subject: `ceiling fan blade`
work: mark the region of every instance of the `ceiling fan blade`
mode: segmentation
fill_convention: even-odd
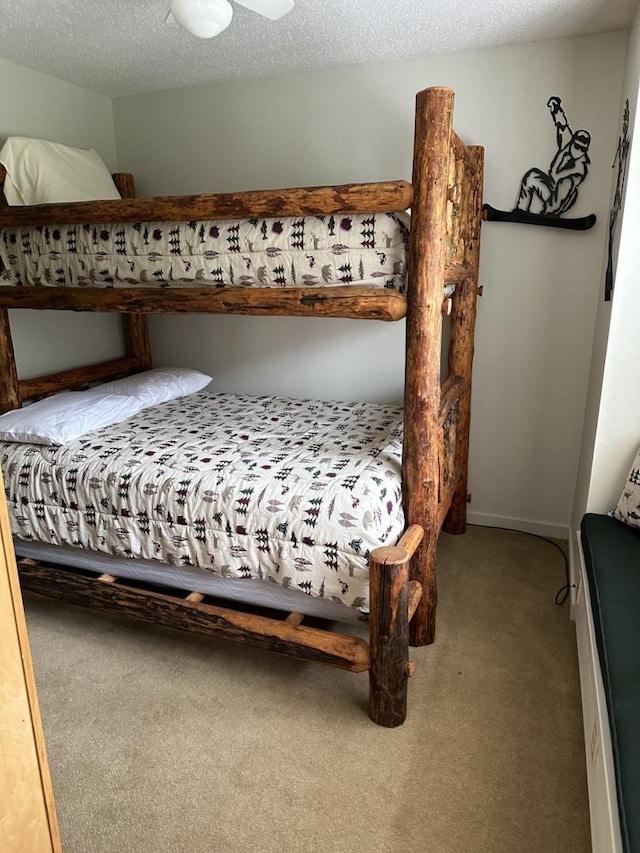
[[[295,4],[293,0],[235,0],[236,3],[269,19],[276,20],[282,17],[293,9]]]

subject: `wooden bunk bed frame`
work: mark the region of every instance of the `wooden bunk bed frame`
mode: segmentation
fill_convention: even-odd
[[[479,257],[484,149],[463,144],[452,129],[454,94],[449,88],[430,88],[417,94],[412,181],[165,198],[135,198],[133,178],[125,173],[113,175],[123,200],[15,207],[0,209],[0,227],[256,217],[398,211],[411,207],[407,297],[394,290],[351,287],[311,288],[219,288],[210,287],[93,289],[68,287],[0,287],[0,411],[18,409],[24,401],[149,369],[152,365],[146,314],[150,312],[215,312],[397,320],[406,315],[406,349],[403,458],[403,498],[407,528],[397,545],[375,549],[370,556],[370,640],[304,626],[302,613],[291,613],[282,621],[211,604],[197,590],[181,596],[135,587],[106,574],[93,578],[28,559],[20,561],[21,586],[39,594],[208,635],[219,636],[357,672],[370,672],[370,717],[381,726],[398,726],[406,717],[407,679],[413,672],[407,649],[434,641],[436,604],[436,549],[439,532],[464,533],[466,517],[471,384]],[[125,356],[110,361],[25,380],[18,379],[7,311],[18,308],[119,312],[122,316]],[[441,382],[441,340],[444,312],[451,320],[447,377]],[[455,294],[447,300],[443,295],[445,284],[456,284]]]

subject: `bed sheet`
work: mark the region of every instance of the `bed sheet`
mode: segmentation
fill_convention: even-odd
[[[61,447],[0,442],[0,453],[13,533],[19,538],[88,549],[123,557],[151,559],[175,565],[195,566],[218,575],[249,580],[256,578],[359,609],[368,605],[368,555],[380,544],[394,544],[404,529],[401,488],[402,408],[368,403],[327,402],[276,397],[216,394],[204,391],[144,411],[114,427],[91,432]]]
[[[223,577],[193,566],[183,565],[177,566],[153,560],[115,557],[109,554],[63,545],[51,545],[35,541],[26,541],[13,537],[16,555],[55,565],[61,570],[79,569],[97,574],[107,573],[123,581],[131,580],[182,592],[193,591],[215,598],[217,603],[231,601],[273,611],[297,612],[317,618],[349,624],[358,624],[367,619],[369,610],[351,608],[326,599],[304,594],[267,581],[251,580]]]
[[[119,287],[133,286],[172,287],[197,285],[255,287],[311,287],[353,285],[406,291],[406,260],[410,215],[403,213],[380,213],[182,222],[148,222],[128,224],[45,226],[25,228],[5,228],[0,231],[0,279],[4,285]]]

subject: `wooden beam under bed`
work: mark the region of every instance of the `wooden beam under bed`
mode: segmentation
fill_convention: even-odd
[[[343,285],[327,287],[263,287],[158,287],[94,288],[42,286],[34,287],[0,286],[0,308],[50,309],[53,304],[58,309],[92,312],[127,312],[130,329],[134,329],[135,315],[150,313],[228,313],[266,316],[279,315],[305,317],[334,317],[396,321],[407,315],[407,296],[392,288],[377,288]],[[450,264],[445,268],[442,279],[444,285],[458,285],[473,274],[467,264]],[[132,350],[139,357],[145,351],[150,362],[148,336],[144,327]],[[449,312],[452,302],[450,298],[439,302],[437,310]]]
[[[369,652],[367,643],[359,638],[292,624],[286,621],[235,610],[231,607],[222,607],[200,601],[158,592],[152,589],[138,589],[123,582],[106,582],[98,578],[44,564],[31,562],[25,565],[19,564],[20,578],[24,589],[48,597],[106,612],[132,617],[138,620],[212,637],[216,637],[252,645],[305,660],[318,662],[355,672],[366,672],[369,667]]]
[[[406,297],[397,290],[389,288],[364,288],[347,285],[321,288],[274,288],[204,287],[90,288],[68,287],[0,287],[0,308],[50,309],[54,303],[57,309],[93,312],[124,312],[130,315],[152,313],[229,313],[253,315],[280,315],[304,317],[341,317],[395,321],[406,315]]]
[[[30,558],[17,560],[22,589],[36,594],[193,633],[243,643],[309,661],[322,663],[356,673],[370,671],[370,714],[376,724],[388,727],[400,725],[406,717],[407,680],[415,669],[408,659],[408,627],[417,607],[422,591],[419,583],[408,581],[408,565],[424,534],[422,527],[414,526],[407,529],[396,546],[376,548],[371,555],[371,594],[370,643],[355,636],[303,625],[304,615],[293,613],[282,619],[236,610],[231,606],[222,607],[207,602],[205,596],[198,592],[168,594],[154,589],[148,584],[141,588],[130,585],[111,574],[93,575],[86,572],[61,568]]]

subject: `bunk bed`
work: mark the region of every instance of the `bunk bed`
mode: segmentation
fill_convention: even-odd
[[[261,223],[269,218],[393,217],[411,209],[407,235],[407,284],[399,287],[387,278],[381,287],[355,281],[296,283],[277,281],[264,287],[262,277],[239,285],[200,273],[191,281],[143,280],[71,281],[64,273],[29,282],[27,275],[10,282],[7,257],[0,278],[0,412],[18,410],[24,402],[148,371],[152,365],[146,314],[153,312],[208,312],[406,321],[405,397],[402,413],[401,488],[402,528],[368,553],[369,643],[360,637],[304,625],[304,607],[281,618],[220,606],[195,587],[180,592],[133,584],[106,571],[69,571],[45,559],[22,558],[19,565],[22,588],[43,595],[208,635],[225,637],[310,661],[318,661],[355,672],[369,672],[371,719],[387,728],[401,724],[406,716],[408,678],[414,672],[408,649],[434,641],[437,594],[435,565],[439,532],[461,533],[465,531],[472,366],[479,255],[484,149],[463,144],[453,130],[453,91],[434,87],[417,94],[412,181],[161,198],[135,198],[133,176],[122,173],[113,176],[122,199],[49,204],[0,208],[0,234],[13,233],[13,251],[18,254],[27,228],[42,233],[66,227],[136,229],[138,233],[156,223],[211,223],[241,219]],[[121,314],[125,353],[121,358],[25,380],[18,379],[8,312],[19,308],[114,312]],[[441,371],[443,316],[448,315],[450,331],[446,369]],[[4,464],[7,495],[16,533],[10,473]]]

